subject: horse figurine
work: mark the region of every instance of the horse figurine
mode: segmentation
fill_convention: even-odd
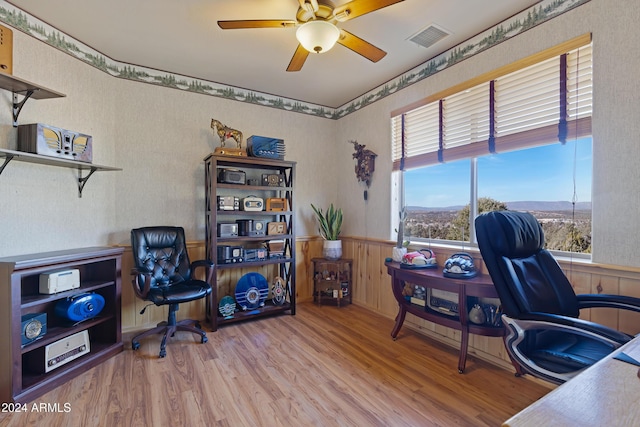
[[[242,132],[228,127],[224,125],[218,120],[212,119],[211,122],[211,127],[217,134],[220,139],[221,147],[225,147],[226,140],[230,138],[235,140],[237,143],[237,148],[240,149],[242,141]]]

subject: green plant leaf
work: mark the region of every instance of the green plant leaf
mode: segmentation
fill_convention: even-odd
[[[322,208],[318,208],[311,203],[312,210],[313,209],[319,224],[318,231],[323,238],[327,240],[337,240],[340,233],[343,220],[343,213],[341,209],[336,209],[332,203],[325,213]]]

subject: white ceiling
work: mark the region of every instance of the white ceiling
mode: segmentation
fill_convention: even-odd
[[[52,1],[31,0],[11,0],[11,4],[114,60],[214,82],[335,108],[339,107],[367,92],[538,2],[540,0],[406,0],[338,25],[387,52],[381,61],[374,63],[340,45],[323,54],[310,54],[300,72],[285,72],[297,45],[294,28],[277,28],[221,30],[215,22],[219,20],[252,19],[294,19],[299,5],[298,0],[61,0]],[[407,40],[431,24],[452,33],[431,47],[425,48]],[[344,5],[349,0],[334,0],[333,5]]]

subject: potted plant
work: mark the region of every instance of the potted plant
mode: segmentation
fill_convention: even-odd
[[[324,240],[323,245],[323,256],[328,259],[340,259],[342,255],[342,249],[341,240],[339,240],[343,218],[343,214],[342,209],[339,208],[335,209],[332,203],[325,213],[322,208],[318,208],[311,204],[311,206],[315,213],[319,224],[318,230]]]
[[[393,261],[397,262],[401,262],[403,255],[407,253],[407,247],[409,243],[408,241],[404,241],[404,227],[407,214],[405,208],[402,208],[399,213],[399,220],[397,232],[397,242],[396,246],[392,250],[392,257]]]

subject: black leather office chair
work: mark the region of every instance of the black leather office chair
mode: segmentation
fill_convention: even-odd
[[[625,296],[596,294],[576,295],[570,283],[549,251],[544,248],[544,233],[536,218],[532,214],[512,211],[495,211],[479,215],[475,221],[477,240],[481,254],[501,301],[503,312],[502,318],[507,330],[505,345],[510,356],[525,373],[559,384],[566,381],[631,339],[628,335],[605,326],[578,318],[580,309],[586,308],[607,307],[640,311],[640,299]]]
[[[211,281],[214,269],[213,262],[203,260],[190,263],[186,247],[183,227],[160,226],[140,228],[131,230],[131,242],[135,266],[132,271],[134,290],[137,296],[158,306],[169,305],[168,320],[151,329],[132,338],[132,347],[134,351],[140,347],[139,339],[152,334],[164,333],[159,354],[161,358],[166,356],[166,342],[168,336],[173,336],[177,330],[189,331],[200,335],[202,344],[207,342],[206,333],[202,330],[198,321],[186,320],[176,321],[176,312],[180,304],[205,297],[211,293]],[[204,268],[206,281],[196,279],[192,276],[197,268]]]

